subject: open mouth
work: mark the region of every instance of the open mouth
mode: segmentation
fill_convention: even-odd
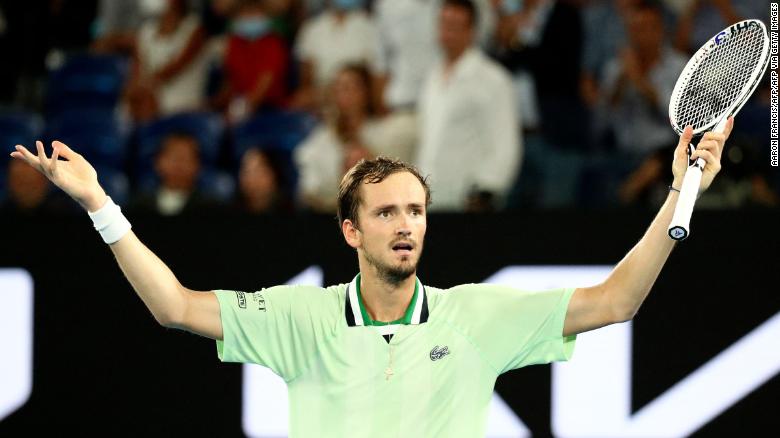
[[[414,247],[411,243],[407,242],[397,242],[399,243],[395,243],[392,247],[393,251],[397,253],[397,254],[406,255],[411,254],[411,253],[414,248]]]

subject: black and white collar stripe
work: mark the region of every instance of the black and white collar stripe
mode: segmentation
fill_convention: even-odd
[[[347,287],[345,303],[345,319],[349,327],[360,326],[364,326],[358,295],[357,279],[360,277],[356,276]],[[427,322],[429,313],[427,298],[425,287],[417,277],[416,280],[418,293],[410,324],[417,325]],[[393,324],[395,325],[375,326],[382,335],[394,334],[400,324]]]

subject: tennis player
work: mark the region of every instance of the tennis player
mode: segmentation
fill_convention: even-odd
[[[647,295],[675,243],[666,234],[688,161],[686,151],[692,135],[689,126],[680,138],[673,162],[673,181],[668,198],[644,236],[600,285],[531,293],[488,284],[467,284],[443,290],[425,284],[415,276],[426,233],[426,209],[431,199],[426,181],[411,165],[384,158],[359,162],[343,177],[338,194],[338,215],[345,242],[356,250],[359,272],[349,283],[329,287],[277,286],[252,293],[223,290],[197,292],[182,286],[170,269],[133,234],[129,223],[98,183],[95,170],[83,157],[62,143],[54,140],[52,157],[48,157],[41,142],[37,142],[37,156],[20,146],[10,155],[27,162],[81,204],[114,254],[125,276],[160,324],[215,339],[219,358],[226,361],[265,365],[287,382],[290,398],[290,434],[295,437],[473,437],[484,436],[489,403],[497,376],[504,372],[527,365],[570,359],[578,333],[631,319]],[[721,151],[734,123],[730,119],[724,134],[707,133],[692,156],[706,160],[701,190],[706,190],[719,170]]]

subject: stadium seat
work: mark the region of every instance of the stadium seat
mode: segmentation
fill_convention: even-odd
[[[205,166],[215,166],[223,136],[224,123],[220,115],[209,112],[191,112],[178,114],[158,119],[139,127],[137,131],[138,153],[138,165],[142,167],[147,166],[151,163],[163,139],[171,133],[188,133],[197,139],[201,149],[201,158]]]
[[[14,145],[21,144],[30,149],[35,150],[35,141],[41,138],[43,124],[41,116],[31,113],[16,111],[0,111],[0,143],[3,152],[0,156],[0,202],[5,199],[6,193],[6,174],[10,152],[14,151]]]
[[[7,149],[10,154],[16,144],[21,144],[30,147],[34,147],[34,142],[39,139],[42,132],[43,124],[42,118],[36,114],[25,112],[12,111],[0,112],[0,142],[3,146],[3,150]]]
[[[129,196],[129,185],[124,170],[127,153],[127,129],[120,121],[113,111],[79,109],[62,112],[49,120],[45,130],[45,136],[47,144],[56,139],[66,144],[85,157],[96,169],[100,183],[115,202],[121,205],[127,201]]]
[[[126,157],[127,131],[113,111],[93,110],[80,109],[65,111],[47,121],[46,132],[47,141],[58,140],[71,146],[80,153],[96,167],[105,166],[119,170],[123,169]]]
[[[112,55],[78,54],[68,58],[60,68],[51,72],[48,83],[48,89],[46,95],[46,112],[51,115],[55,115],[62,111],[77,109],[96,109],[111,110],[115,108],[120,96],[128,70],[128,62],[126,58],[120,56]]]
[[[302,141],[303,141],[316,124],[316,119],[307,113],[288,111],[270,111],[256,115],[245,122],[236,126],[232,131],[233,145],[233,158],[237,162],[246,150],[251,147],[260,147],[286,150],[291,151]]]

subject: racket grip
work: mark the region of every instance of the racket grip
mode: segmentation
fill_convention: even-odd
[[[688,237],[690,233],[690,220],[700,184],[702,175],[702,169],[705,163],[703,159],[699,158],[696,162],[688,168],[685,174],[680,192],[673,216],[668,231],[669,236],[675,240],[680,241]]]

